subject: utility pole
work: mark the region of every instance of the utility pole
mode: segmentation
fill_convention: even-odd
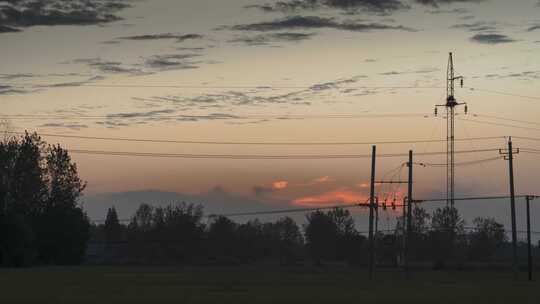
[[[412,189],[413,177],[413,152],[411,149],[409,152],[409,160],[407,164],[408,168],[408,184],[407,207],[407,231],[405,251],[405,268],[406,278],[410,278],[409,266],[410,248],[410,242],[412,238],[412,193],[413,187]]]
[[[369,217],[369,276],[368,274],[370,280],[374,279],[373,278],[374,264],[374,237],[373,233],[374,219],[375,197],[375,180],[376,158],[376,147],[375,144],[372,148],[372,160],[371,169],[370,192]]]
[[[511,217],[512,240],[513,258],[513,264],[514,278],[517,279],[518,275],[517,247],[517,234],[516,223],[515,200],[514,173],[513,170],[513,155],[519,153],[519,149],[514,150],[512,146],[512,140],[510,136],[508,142],[508,147],[506,151],[501,149],[499,153],[503,155],[505,160],[508,160],[509,168],[510,197]]]
[[[530,202],[531,198],[530,196],[526,196],[526,206],[527,226],[527,239],[528,259],[528,280],[531,281],[533,280],[533,276],[532,272],[533,268],[532,249],[531,241],[530,214]]]
[[[439,107],[444,107],[446,110],[447,134],[447,159],[446,163],[447,171],[447,206],[454,207],[455,187],[454,179],[455,175],[454,141],[455,111],[455,107],[461,105],[465,105],[465,114],[467,114],[468,110],[467,104],[457,102],[454,96],[455,88],[455,80],[460,80],[461,87],[463,87],[463,76],[455,76],[453,61],[453,55],[450,51],[447,69],[447,77],[446,81],[447,85],[446,104],[440,104],[435,106],[435,116],[437,116]]]

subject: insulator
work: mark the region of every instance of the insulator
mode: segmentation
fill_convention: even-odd
[[[465,114],[469,113],[468,112],[468,107],[469,106],[465,105]]]
[[[439,115],[438,114],[438,108],[435,108],[434,113],[435,116]]]
[[[464,85],[464,81],[462,77],[460,80],[460,85],[462,89]]]

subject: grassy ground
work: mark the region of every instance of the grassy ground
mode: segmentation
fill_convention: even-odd
[[[476,304],[487,303],[540,303],[540,283],[524,281],[525,273],[519,281],[514,281],[511,274],[498,272],[416,272],[411,281],[404,281],[401,273],[380,270],[373,282],[366,281],[366,269],[336,269],[260,267],[217,268],[131,267],[83,267],[16,269],[0,270],[0,303],[296,303],[472,303]]]

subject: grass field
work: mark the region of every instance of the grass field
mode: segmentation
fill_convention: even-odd
[[[540,303],[540,282],[525,282],[525,274],[521,274],[521,280],[513,281],[511,273],[491,272],[416,272],[411,281],[404,281],[401,273],[386,271],[377,272],[375,281],[366,281],[366,269],[338,269],[258,267],[191,268],[165,267],[83,267],[65,267],[0,270],[0,303],[399,303],[520,303]]]

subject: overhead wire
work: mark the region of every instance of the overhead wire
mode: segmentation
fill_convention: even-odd
[[[175,115],[164,115],[156,114],[150,115],[143,113],[134,112],[132,113],[117,113],[101,115],[67,114],[0,114],[0,119],[21,120],[48,119],[60,119],[64,120],[77,119],[87,119],[91,120],[96,119],[162,119],[178,120],[190,118],[195,119],[199,118],[201,119],[210,117],[208,115],[187,114]],[[255,119],[275,119],[279,120],[296,119],[344,119],[367,118],[391,118],[414,117],[420,117],[429,118],[430,114],[422,113],[384,113],[362,114],[275,114],[233,114],[221,113],[220,116],[211,117],[214,119],[234,119],[238,120]]]
[[[148,157],[167,158],[209,159],[258,160],[303,160],[326,159],[348,159],[371,158],[371,154],[330,154],[292,155],[288,154],[280,155],[269,155],[255,154],[251,155],[247,154],[196,154],[174,153],[144,152],[118,151],[89,150],[75,149],[69,149],[70,153],[79,154],[95,155],[118,156]],[[498,152],[500,149],[478,149],[474,150],[465,150],[455,151],[456,154],[483,153],[488,152]],[[407,156],[409,154],[399,153],[378,154],[377,156],[382,158],[403,157]],[[416,155],[430,156],[435,155],[445,155],[446,152],[439,151],[435,152],[416,153]]]
[[[500,91],[497,90],[485,89],[474,87],[465,87],[471,91],[477,91],[490,93],[508,96],[517,97],[534,100],[540,100],[540,96],[534,96],[518,94]]]
[[[88,136],[50,133],[43,133],[39,132],[39,136],[50,137],[65,138],[91,140],[115,141],[132,142],[157,143],[188,144],[215,145],[262,145],[305,146],[322,146],[327,145],[331,146],[348,145],[371,145],[375,144],[379,145],[390,144],[407,144],[424,143],[443,142],[447,140],[427,139],[399,140],[377,141],[351,141],[329,142],[281,142],[247,141],[228,141],[206,140],[184,140],[162,139],[135,138],[119,137]],[[486,137],[481,137],[457,139],[454,141],[486,141],[506,138],[503,136],[488,136]],[[16,132],[8,131],[4,133],[10,134],[23,135],[26,133],[24,132]]]

